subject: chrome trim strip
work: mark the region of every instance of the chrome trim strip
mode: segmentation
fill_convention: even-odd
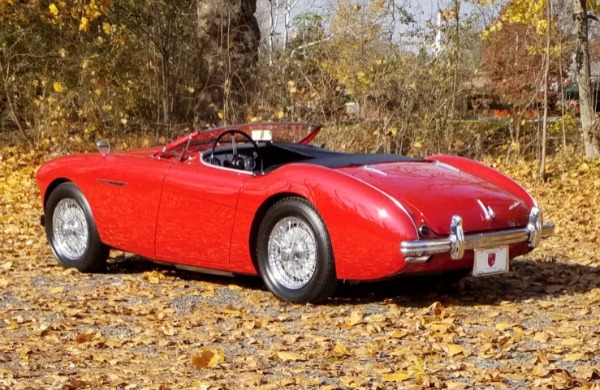
[[[508,245],[528,242],[530,247],[534,248],[539,245],[541,239],[554,235],[555,226],[553,222],[542,223],[541,210],[534,206],[531,211],[528,227],[498,231],[464,235],[462,227],[462,218],[457,215],[453,216],[451,223],[451,234],[445,238],[425,240],[404,241],[400,243],[400,252],[406,256],[405,261],[411,263],[419,263],[428,261],[431,255],[442,253],[450,253],[453,260],[462,259],[465,250]]]
[[[209,153],[210,153],[210,150],[206,151],[205,151],[200,154],[200,163],[205,166],[217,169],[226,170],[224,171],[232,172],[249,175],[251,176],[256,175],[255,172],[236,169],[237,168],[231,168],[214,165],[208,163],[204,161],[204,154]]]
[[[432,160],[435,161],[436,166],[438,166],[452,170],[456,172],[461,172],[460,169],[457,168],[451,165],[437,160]]]
[[[370,172],[376,173],[383,176],[387,176],[388,175],[384,172],[380,170],[369,166],[370,165],[365,164],[364,166],[363,164],[363,169]]]

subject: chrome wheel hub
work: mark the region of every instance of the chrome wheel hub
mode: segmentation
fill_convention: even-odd
[[[303,221],[294,217],[286,217],[276,224],[270,234],[268,244],[269,265],[275,279],[285,287],[291,289],[298,289],[308,285],[316,270],[317,260],[317,243],[314,234],[308,225]]]
[[[63,199],[59,201],[54,210],[52,223],[54,248],[60,255],[72,260],[77,260],[82,257],[87,249],[89,234],[85,213],[79,204],[73,199]]]

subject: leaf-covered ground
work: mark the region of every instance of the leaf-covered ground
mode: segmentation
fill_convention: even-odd
[[[399,280],[378,284],[342,285],[336,296],[325,305],[294,305],[275,300],[258,278],[225,278],[175,271],[114,251],[109,273],[88,275],[57,267],[38,221],[42,210],[33,178],[41,157],[12,148],[4,148],[0,154],[0,389],[231,389],[244,388],[397,389],[443,388],[454,389],[532,388],[549,389],[600,389],[600,201],[600,165],[556,158],[550,162],[550,182],[541,185],[532,179],[535,165],[527,163],[500,164],[500,169],[513,175],[536,196],[546,215],[557,223],[556,235],[530,255],[512,261],[510,274],[477,279],[470,276],[448,289],[430,280]]]

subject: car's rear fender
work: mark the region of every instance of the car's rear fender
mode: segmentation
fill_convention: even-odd
[[[399,245],[402,240],[415,240],[418,234],[413,220],[398,201],[374,187],[342,172],[320,166],[298,163],[283,167],[267,175],[256,177],[245,184],[240,198],[232,242],[231,267],[250,273],[256,273],[255,265],[249,257],[254,257],[256,236],[255,232],[267,209],[278,200],[288,196],[298,196],[307,199],[315,206],[325,223],[333,246],[336,265],[336,271],[338,279],[353,279],[366,280],[383,278],[399,272],[404,266],[404,260],[399,250]],[[250,254],[243,254],[243,247],[250,248]],[[243,239],[249,240],[243,243],[238,241]]]

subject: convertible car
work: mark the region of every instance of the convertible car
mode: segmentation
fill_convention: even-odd
[[[318,124],[274,123],[230,126],[195,132],[161,147],[111,153],[108,141],[97,142],[99,153],[64,156],[45,163],[36,174],[44,209],[41,221],[54,254],[60,264],[88,273],[103,270],[111,247],[181,268],[220,274],[260,274],[269,290],[280,299],[295,302],[319,302],[332,295],[339,281],[374,281],[412,274],[470,274],[481,276],[508,272],[511,258],[529,252],[554,231],[553,222],[543,223],[542,212],[532,197],[517,183],[488,166],[464,158],[444,155],[422,158],[385,154],[352,154],[332,151],[310,144],[321,128]]]

